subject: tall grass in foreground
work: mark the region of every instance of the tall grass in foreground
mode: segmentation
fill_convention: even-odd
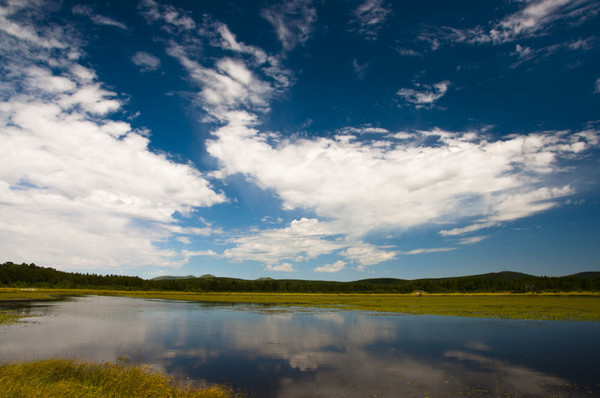
[[[5,397],[12,397],[76,398],[124,397],[131,398],[139,397],[150,398],[168,397],[177,398],[232,398],[237,396],[228,389],[223,387],[214,387],[198,390],[189,390],[177,386],[172,378],[163,375],[152,371],[146,366],[140,365],[131,365],[123,366],[117,363],[94,363],[60,359],[51,359],[34,362],[16,363],[0,366],[0,396]]]

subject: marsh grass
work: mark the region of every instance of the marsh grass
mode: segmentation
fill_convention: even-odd
[[[475,294],[429,294],[418,296],[410,294],[335,294],[267,293],[205,293],[154,291],[125,291],[73,289],[69,290],[41,289],[34,291],[20,291],[16,289],[0,289],[0,300],[30,299],[35,300],[71,295],[98,295],[132,297],[219,303],[240,303],[285,306],[298,306],[372,311],[386,313],[392,313],[500,318],[507,319],[600,321],[600,294],[595,293],[523,294],[499,293]]]
[[[23,316],[19,315],[11,311],[0,311],[0,325],[3,324],[12,324],[19,323],[19,320],[25,316]]]
[[[223,387],[213,387],[197,390],[190,390],[176,385],[172,378],[150,370],[147,366],[137,364],[133,365],[125,365],[118,363],[95,363],[61,359],[50,359],[35,362],[15,363],[0,366],[0,388],[2,397],[13,397],[76,398],[116,398],[121,397],[133,398],[137,397],[152,398],[232,398],[237,396],[230,390]]]

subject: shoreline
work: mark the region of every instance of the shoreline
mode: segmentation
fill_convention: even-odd
[[[413,295],[415,294],[369,293],[230,293],[175,292],[165,291],[134,291],[79,289],[62,289],[0,288],[0,303],[6,303],[24,301],[55,300],[70,296],[98,295],[218,303],[230,303],[310,307],[340,310],[359,310],[386,313],[474,317],[486,317],[491,318],[554,321],[600,321],[600,293],[590,292],[532,293],[453,293]]]

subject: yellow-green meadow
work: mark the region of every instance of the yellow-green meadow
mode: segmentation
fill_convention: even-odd
[[[70,289],[65,290],[51,289],[25,289],[5,288],[0,290],[0,300],[31,300],[50,299],[67,295],[103,295],[221,303],[241,303],[292,306],[302,306],[410,314],[500,318],[507,319],[555,320],[600,321],[600,293],[526,294],[402,294],[334,294],[256,293],[209,293],[146,291],[125,291]]]

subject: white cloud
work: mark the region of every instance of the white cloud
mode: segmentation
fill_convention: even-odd
[[[229,241],[236,246],[224,251],[224,257],[239,261],[249,260],[256,261],[272,266],[283,260],[297,262],[314,259],[321,255],[332,253],[344,247],[342,243],[328,238],[335,234],[329,224],[321,223],[316,219],[303,218],[291,222],[288,228],[263,230],[251,235],[233,238]]]
[[[381,249],[373,245],[359,242],[340,253],[340,254],[358,264],[357,270],[363,271],[365,267],[394,259],[396,257],[397,253],[393,251]]]
[[[538,62],[546,59],[559,51],[587,51],[593,48],[593,43],[596,39],[590,38],[586,39],[583,39],[567,41],[562,43],[554,44],[533,49],[533,48],[526,46],[522,46],[518,43],[515,47],[515,51],[510,55],[516,55],[519,60],[510,66],[513,68],[517,67],[524,63],[529,61]]]
[[[357,30],[362,36],[368,40],[372,40],[377,38],[380,29],[392,12],[390,5],[384,5],[384,0],[365,0],[353,10],[353,13],[355,18],[351,23],[358,25]]]
[[[429,254],[431,253],[446,252],[451,251],[457,249],[455,248],[444,247],[442,248],[425,248],[415,249],[408,251],[402,251],[397,254],[406,255]]]
[[[387,134],[391,132],[387,129],[379,127],[374,127],[370,125],[366,125],[361,127],[351,127],[351,126],[340,129],[337,131],[341,134]]]
[[[421,139],[399,141],[388,147],[379,147],[370,142],[342,141],[326,138],[288,140],[271,147],[257,130],[231,123],[215,131],[216,138],[208,142],[207,151],[221,161],[223,175],[240,173],[251,177],[261,188],[274,190],[281,199],[285,209],[310,209],[318,215],[335,221],[336,231],[350,237],[360,237],[374,231],[389,229],[404,229],[436,222],[454,222],[475,217],[481,218],[476,228],[445,231],[448,236],[469,232],[501,222],[525,217],[556,206],[556,199],[574,192],[570,186],[553,186],[553,176],[561,171],[556,162],[560,156],[571,156],[594,144],[582,135],[552,132],[512,137],[504,140],[488,141],[486,136],[473,133],[452,133],[436,130],[421,133]],[[347,250],[347,254],[357,259],[359,250]]]
[[[313,26],[317,17],[316,10],[311,4],[311,0],[284,0],[283,2],[272,6],[262,11],[261,16],[267,20],[273,27],[285,51],[292,51],[298,44],[303,45],[310,37],[313,31]]]
[[[142,72],[153,71],[159,68],[161,63],[160,59],[148,53],[142,51],[138,51],[130,58],[135,65],[139,66]]]
[[[332,264],[329,264],[314,268],[314,272],[323,273],[335,273],[340,271],[344,268],[346,264],[345,262],[340,260]]]
[[[462,245],[467,245],[477,243],[484,240],[488,238],[490,236],[472,236],[474,237],[469,237],[460,239],[458,243]]]
[[[595,82],[595,86],[594,93],[596,94],[600,94],[600,78],[598,78]]]
[[[591,12],[599,6],[592,1],[586,0],[542,0],[525,3],[528,5],[521,10],[505,18],[501,21],[489,32],[488,37],[481,37],[480,40],[490,40],[497,43],[501,43],[514,40],[516,37],[529,36],[560,20],[567,19],[575,19],[585,17],[585,13]]]
[[[360,80],[364,79],[366,72],[367,69],[369,65],[368,63],[361,64],[355,59],[354,58],[352,64],[354,72]]]
[[[183,250],[181,253],[187,260],[191,257],[197,256],[212,257],[219,257],[221,256],[212,250],[208,250],[194,251]]]
[[[414,50],[402,47],[399,47],[395,50],[401,55],[405,56],[409,56],[413,57],[422,55],[420,53]]]
[[[241,53],[251,54],[259,64],[263,64],[269,60],[269,56],[259,47],[248,45],[237,40],[236,35],[232,33],[226,25],[221,23],[215,23],[216,29],[220,37],[220,41],[216,44],[224,49],[230,50]]]
[[[247,123],[248,119],[255,119],[255,116],[246,111],[244,115],[237,110],[247,108],[253,111],[264,112],[269,109],[269,101],[276,93],[276,87],[258,78],[242,61],[226,57],[217,61],[214,69],[205,67],[188,57],[184,48],[174,44],[168,50],[169,55],[175,57],[186,69],[191,77],[201,88],[199,95],[203,107],[208,114],[220,121],[225,121],[235,118],[242,117]]]
[[[499,224],[496,222],[481,222],[477,223],[463,227],[459,227],[449,230],[441,230],[439,233],[443,236],[453,236],[465,234],[470,232],[479,231],[477,230],[493,227]]]
[[[207,206],[225,201],[223,195],[213,191],[201,173],[190,165],[175,163],[164,154],[158,154],[148,150],[149,139],[126,122],[107,118],[110,113],[121,109],[121,102],[113,92],[103,89],[94,71],[77,63],[71,58],[77,38],[69,38],[47,50],[31,37],[20,37],[18,45],[1,48],[2,69],[10,71],[8,83],[12,88],[0,107],[0,249],[3,260],[36,262],[68,269],[107,269],[113,267],[145,265],[176,266],[185,261],[184,256],[172,250],[160,248],[161,244],[172,237],[183,239],[194,231],[185,228],[175,232],[178,217],[192,213],[196,207]]]
[[[413,89],[403,88],[397,91],[397,95],[403,98],[407,102],[414,105],[418,108],[423,107],[430,107],[437,101],[445,95],[450,84],[450,81],[442,81],[432,85],[425,85],[417,84],[418,89]]]
[[[598,142],[598,131],[572,132],[551,131],[492,139],[485,130],[460,133],[434,129],[427,131],[391,133],[388,129],[368,125],[341,128],[334,137],[285,137],[274,132],[261,132],[259,125],[260,115],[270,109],[270,100],[287,85],[280,84],[265,72],[271,61],[259,49],[240,43],[226,27],[217,23],[210,26],[218,32],[212,39],[215,45],[236,53],[238,57],[226,57],[213,61],[194,56],[190,48],[173,41],[167,51],[185,67],[190,77],[199,87],[198,100],[212,122],[220,122],[206,142],[207,152],[218,161],[218,169],[211,175],[217,178],[240,174],[280,199],[284,210],[302,209],[315,216],[295,220],[284,228],[252,231],[227,240],[231,246],[221,256],[236,261],[257,261],[272,269],[283,264],[296,264],[313,260],[323,255],[338,254],[355,263],[360,271],[367,266],[395,259],[400,255],[426,253],[454,249],[450,247],[401,251],[394,247],[381,247],[365,242],[370,233],[394,230],[401,231],[420,226],[443,225],[446,229],[440,232],[444,236],[454,236],[529,216],[556,206],[558,199],[575,192],[573,187],[557,182],[561,158],[572,158]],[[447,93],[450,82],[442,81],[432,85],[417,85],[416,89],[402,89],[397,94],[417,107],[432,106]],[[291,5],[307,5],[307,2],[290,2],[264,12],[277,20],[275,11]],[[358,139],[360,134],[370,134],[367,140]],[[474,226],[463,227],[470,219]]]
[[[142,0],[139,5],[140,13],[150,22],[163,22],[162,28],[171,33],[178,31],[190,31],[197,27],[194,20],[190,17],[188,13],[171,5],[164,5],[152,0]]]
[[[14,20],[21,11],[25,10],[31,15],[35,14],[39,5],[35,1],[24,0],[16,2],[9,2],[6,6],[0,5],[0,31],[19,41],[25,42],[26,44],[48,49],[54,48],[61,49],[68,47],[67,43],[64,40],[64,33],[62,29],[54,27],[44,27],[34,26],[31,22],[22,20],[16,21]]]
[[[96,14],[91,6],[79,4],[72,8],[72,12],[77,15],[87,16],[95,24],[100,25],[104,25],[117,27],[124,30],[128,29],[126,25],[109,17],[104,16],[102,15]]]
[[[177,237],[176,240],[184,244],[189,245],[191,242],[190,238],[186,236],[179,236],[181,237]]]
[[[284,272],[294,272],[295,270],[292,264],[290,263],[280,263],[282,264],[272,265],[270,264],[266,265],[266,269],[271,270],[269,271]]]
[[[533,37],[545,33],[561,22],[576,24],[596,15],[600,10],[600,5],[595,0],[539,0],[523,2],[525,7],[503,18],[498,22],[493,22],[489,28],[479,26],[469,29],[444,28],[438,35],[444,40],[477,44],[487,43],[500,44],[514,41],[520,39]],[[422,39],[429,40],[430,36],[426,35]]]
[[[239,54],[247,54],[252,56],[248,64],[259,66],[261,72],[268,78],[273,80],[272,86],[276,90],[282,88],[286,88],[292,84],[292,73],[283,67],[279,58],[273,55],[269,55],[262,49],[258,47],[246,44],[237,40],[236,35],[232,33],[226,25],[222,23],[216,22],[209,26],[205,34],[210,37],[214,35],[211,29],[217,33],[219,38],[211,41],[212,45],[227,50],[233,51]]]
[[[516,53],[520,59],[529,59],[532,57],[533,53],[532,49],[530,47],[522,46],[518,43],[515,48]]]

